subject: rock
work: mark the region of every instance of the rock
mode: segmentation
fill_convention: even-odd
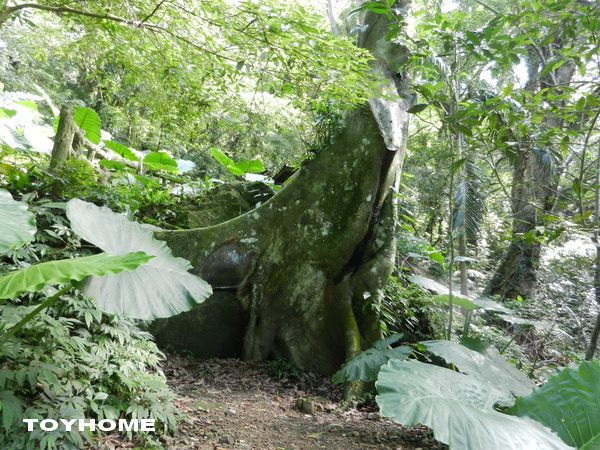
[[[355,430],[351,432],[352,436],[356,438],[360,436],[360,435],[359,431]]]
[[[326,388],[317,388],[316,390],[316,394],[320,396],[327,396],[329,392],[330,391]]]
[[[316,410],[316,406],[314,400],[309,398],[298,398],[296,401],[296,408],[300,411],[306,414],[315,414]]]
[[[370,413],[367,415],[367,419],[372,420],[376,420],[380,418],[381,417],[379,413]]]
[[[236,288],[240,286],[253,271],[255,264],[257,255],[250,247],[240,242],[231,242],[224,244],[213,250],[211,254],[204,260],[201,267],[195,269],[199,271],[200,277],[207,282],[214,288]]]
[[[161,435],[159,439],[162,443],[164,443],[167,447],[171,445],[174,441],[175,439],[167,435]]]
[[[230,409],[232,408],[229,409],[225,411],[225,415],[236,415],[237,413],[238,412],[234,409]]]
[[[228,435],[223,435],[225,436],[221,436],[219,440],[219,444],[224,444],[233,445],[235,442],[234,438],[232,436]]]

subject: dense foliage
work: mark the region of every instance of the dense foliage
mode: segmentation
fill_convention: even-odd
[[[399,10],[393,1],[371,1],[358,7],[329,1],[329,8],[342,14],[337,22],[298,2],[256,1],[72,1],[39,0],[25,3],[3,2],[0,9],[0,222],[13,232],[0,234],[0,276],[13,272],[27,286],[31,269],[60,260],[72,269],[77,257],[96,255],[119,234],[121,247],[146,239],[117,231],[130,224],[123,216],[95,216],[98,208],[71,201],[96,220],[92,226],[72,225],[65,211],[66,201],[76,198],[116,211],[147,225],[172,230],[190,228],[193,208],[208,205],[217,184],[259,178],[276,191],[289,175],[327,147],[344,126],[344,113],[379,93],[379,82],[368,72],[372,56],[354,45],[367,31],[359,21],[364,11],[394,20],[387,38],[408,47],[411,58],[394,72],[412,78],[413,94],[405,100],[413,117],[397,208],[397,262],[393,276],[382,295],[365,296],[363,308],[374,310],[384,335],[401,332],[408,343],[442,338],[497,349],[531,378],[544,383],[553,368],[595,358],[600,325],[600,253],[598,242],[600,207],[600,69],[598,4],[583,0],[538,0],[530,2],[462,0],[454,2],[414,0],[412,11]],[[78,448],[99,438],[86,433],[22,433],[21,417],[157,418],[168,433],[173,431],[177,415],[159,363],[162,356],[139,321],[101,312],[97,303],[71,290],[60,291],[46,284],[63,284],[93,273],[79,265],[79,275],[58,268],[56,278],[38,280],[36,289],[6,290],[0,308],[0,413],[4,429],[0,441],[2,448]],[[435,388],[421,379],[446,379],[450,370],[387,361],[414,357],[469,373],[429,344],[389,348],[398,338],[389,338],[338,372],[337,381],[376,380],[382,365],[382,408],[403,424],[423,422],[423,409],[399,411],[393,405],[412,390],[393,381],[402,374],[424,390]],[[453,372],[457,385],[491,397],[489,403],[460,405],[486,414],[493,427],[527,424],[493,409],[507,394]],[[59,110],[73,106],[73,123],[85,136],[84,148],[55,166],[54,137],[66,120]],[[148,287],[129,281],[130,290],[112,291],[109,302],[138,294],[136,308],[143,312]],[[568,373],[574,393],[588,388],[587,370],[598,372],[595,362]],[[439,394],[437,404],[462,402],[465,396],[459,388]],[[295,374],[294,367],[279,359],[271,363],[273,377]],[[512,412],[522,411],[540,406],[536,395],[518,401]],[[148,275],[157,279],[174,266],[157,266]],[[588,442],[565,437],[557,426],[551,426],[569,446]],[[47,306],[14,331],[8,331],[42,305]],[[437,437],[456,444],[456,429]],[[190,305],[184,282],[179,310]],[[565,374],[547,389],[567,385]],[[155,437],[143,434],[144,445],[152,445]]]

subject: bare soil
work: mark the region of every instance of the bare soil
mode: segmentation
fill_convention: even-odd
[[[380,416],[375,402],[371,398],[362,404],[345,404],[342,400],[342,387],[332,384],[329,378],[309,373],[295,374],[285,370],[276,371],[267,363],[248,363],[232,359],[190,361],[170,355],[164,371],[178,397],[176,406],[190,418],[186,423],[181,424],[176,436],[161,436],[161,443],[168,449],[296,449],[442,449],[447,447],[437,442],[427,428],[418,426],[406,428]]]

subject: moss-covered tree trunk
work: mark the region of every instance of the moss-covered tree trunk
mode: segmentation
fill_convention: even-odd
[[[393,188],[399,174],[405,148],[408,119],[404,100],[389,101],[382,96],[370,100],[368,104],[349,113],[345,119],[345,127],[332,144],[306,165],[271,199],[252,211],[216,226],[191,230],[160,233],[158,237],[167,241],[174,253],[191,261],[195,272],[211,282],[219,296],[228,291],[227,303],[235,298],[244,313],[234,323],[244,327],[240,355],[246,360],[263,360],[271,356],[284,356],[299,368],[332,374],[346,358],[355,354],[381,336],[377,318],[370,308],[363,308],[366,301],[378,301],[391,272],[395,254],[393,207]],[[403,48],[384,39],[388,29],[388,20],[384,15],[369,14],[366,19],[369,25],[361,44],[375,55],[372,71],[383,75],[387,94],[403,94],[404,82],[393,70],[405,55]],[[184,316],[169,319],[161,328],[176,327],[184,334],[203,340],[203,326],[211,326],[199,317],[190,322]],[[240,333],[239,329],[223,329],[222,333]],[[170,337],[178,334],[171,329]]]

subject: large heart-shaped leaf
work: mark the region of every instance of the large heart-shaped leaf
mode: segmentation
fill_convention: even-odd
[[[530,396],[518,399],[513,407],[506,412],[518,416],[527,416],[541,423],[555,431],[565,442],[580,449],[600,449],[600,361],[587,361],[581,363],[577,369],[565,369],[559,374],[551,379],[543,386],[533,392]]]
[[[14,201],[10,193],[5,190],[0,189],[0,253],[4,252],[14,247],[24,244],[33,240],[36,230],[34,215],[29,211],[26,203]]]
[[[262,173],[265,169],[263,163],[259,160],[251,160],[243,159],[238,162],[232,165],[227,167],[229,171],[239,176],[243,175],[247,173]]]
[[[348,381],[372,381],[376,380],[381,366],[391,359],[404,359],[412,353],[413,349],[407,346],[402,346],[394,348],[389,348],[390,345],[400,340],[404,336],[401,334],[395,334],[374,344],[375,346],[346,361],[339,371],[333,375],[332,379],[334,383],[340,383]]]
[[[418,275],[408,276],[408,280],[415,284],[419,285],[422,288],[437,294],[448,294],[448,288],[432,279]]]
[[[164,152],[152,152],[144,157],[143,162],[149,169],[156,170],[161,170],[174,173],[179,173],[179,169],[177,167],[177,162]]]
[[[247,173],[262,173],[265,169],[263,163],[259,160],[251,160],[243,159],[237,162],[235,162],[217,149],[211,147],[211,153],[215,160],[229,171],[237,176],[241,176]]]
[[[227,168],[235,163],[232,159],[228,157],[217,149],[215,148],[211,148],[210,150],[212,155],[215,159],[220,164],[224,167]]]
[[[78,127],[85,131],[85,136],[91,143],[96,145],[100,143],[101,137],[101,123],[99,115],[95,110],[85,107],[74,107],[74,121]]]
[[[554,328],[558,329],[555,324],[549,322],[545,322],[528,319],[508,314],[498,314],[502,319],[510,323],[523,325],[528,326],[532,326],[540,330],[550,330]]]
[[[453,294],[452,299],[452,305],[460,307],[468,311],[476,310],[482,308],[469,299],[460,295]],[[450,303],[450,298],[448,294],[443,294],[431,297],[433,301],[444,304],[449,307]]]
[[[532,392],[534,385],[527,377],[527,376],[508,363],[502,364],[464,346],[449,341],[441,340],[422,341],[422,344],[433,353],[444,358],[447,363],[454,364],[460,372],[473,376],[480,380],[509,391],[515,396],[521,396],[528,395]],[[513,402],[511,399],[510,403],[502,406],[511,406]]]
[[[119,143],[113,141],[107,140],[103,140],[105,147],[111,150],[116,153],[123,158],[128,160],[137,162],[139,158],[136,155],[131,149]]]
[[[377,400],[382,414],[405,426],[423,424],[433,429],[436,440],[448,444],[451,448],[472,450],[491,449],[521,450],[526,449],[561,449],[570,448],[551,432],[540,424],[528,418],[519,418],[499,413],[492,408],[495,404],[507,402],[506,392],[498,389],[473,377],[436,366],[415,361],[390,360],[381,370],[376,386],[378,393]]]
[[[171,316],[190,309],[196,304],[206,299],[212,292],[211,286],[198,277],[187,272],[191,266],[188,261],[181,258],[175,258],[166,244],[153,238],[152,232],[105,207],[101,207],[73,198],[67,204],[67,215],[75,232],[108,253],[118,255],[134,251],[142,251],[155,257],[147,264],[131,272],[97,278],[90,277],[82,281],[78,286],[84,294],[94,298],[102,309],[110,313],[119,314],[142,319],[153,319]]]
[[[78,281],[90,276],[99,277],[109,274],[116,274],[120,272],[133,270],[149,261],[153,257],[143,252],[136,252],[117,256],[112,256],[105,253],[85,257],[41,263],[0,276],[0,299],[14,298],[26,291],[35,292],[50,284],[63,284],[73,280]]]

